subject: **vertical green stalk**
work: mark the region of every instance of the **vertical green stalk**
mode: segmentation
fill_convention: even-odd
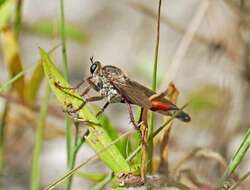
[[[81,142],[77,142],[79,141],[79,123],[77,122],[73,123],[75,124],[75,131],[74,146],[73,148],[71,157],[69,165],[69,170],[72,170],[75,166],[77,155],[78,152],[80,148],[83,144],[85,141],[85,136],[87,136],[89,132],[88,129],[86,132],[82,137],[80,141]],[[65,182],[65,190],[69,190],[71,188],[72,180],[73,176],[70,176]]]
[[[40,158],[42,145],[43,139],[44,131],[46,120],[48,108],[48,104],[50,89],[49,85],[47,85],[44,97],[43,98],[41,107],[38,120],[36,133],[35,140],[33,155],[32,163],[32,167],[30,183],[30,189],[33,190],[37,190],[39,189],[40,177]]]
[[[61,19],[60,30],[62,44],[62,48],[63,64],[63,71],[65,80],[68,81],[68,67],[67,58],[66,43],[65,28],[64,11],[64,0],[60,0]],[[66,128],[66,143],[67,159],[67,163],[68,169],[70,164],[71,148],[71,136],[70,123],[70,119],[68,114],[66,112],[65,116]]]
[[[5,138],[5,131],[6,121],[8,113],[9,108],[9,104],[7,101],[4,106],[3,114],[1,119],[0,128],[0,173],[2,172],[4,165],[4,154]]]
[[[22,14],[22,6],[23,0],[18,0],[16,6],[15,20],[14,23],[14,30],[16,39],[18,39],[21,28]]]
[[[241,162],[250,146],[250,129],[248,129],[247,133],[243,141],[235,154],[232,159],[228,167],[221,178],[218,185],[216,189],[220,190],[225,182],[232,174]]]
[[[161,0],[159,0],[158,6],[157,23],[157,28],[155,45],[154,62],[153,74],[152,89],[154,91],[156,90],[157,76],[157,70],[158,60],[159,48],[160,30],[160,23],[161,5]],[[150,140],[148,146],[148,154],[149,164],[149,168],[148,168],[150,173],[152,172],[152,168],[153,150],[153,140]],[[154,130],[154,114],[152,111],[150,114],[149,137],[150,136],[151,136]]]

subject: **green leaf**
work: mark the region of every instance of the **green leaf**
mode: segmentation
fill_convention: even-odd
[[[4,4],[6,0],[0,0],[0,5],[1,7],[3,3]]]
[[[99,120],[101,125],[102,126],[103,126],[106,131],[109,135],[112,140],[114,140],[118,138],[119,136],[119,134],[116,128],[113,127],[111,122],[107,116],[103,114],[100,118]],[[117,146],[119,150],[125,158],[126,152],[126,144],[128,140],[129,139],[125,138],[116,143]]]
[[[105,129],[98,125],[91,124],[89,127],[89,134],[86,138],[86,142],[90,145],[95,152],[99,152],[99,158],[110,168],[116,173],[125,172],[130,172],[130,166],[124,158],[118,149],[116,145],[111,145],[106,151],[100,151],[112,143],[112,139],[109,136]],[[58,100],[65,110],[67,107],[67,105],[71,104],[74,110],[82,104],[83,100],[77,92],[73,90],[66,90],[64,91],[55,86],[55,83],[59,83],[62,86],[66,87],[70,87],[68,83],[64,79],[55,66],[52,62],[48,54],[42,49],[40,49],[40,53],[45,75],[47,78],[52,91],[56,96]],[[83,106],[85,107],[78,111],[79,117],[80,117],[93,123],[100,123],[97,119],[89,110],[87,106]]]
[[[43,66],[42,68],[42,64],[39,60],[39,63],[37,64],[35,69],[32,74],[31,78],[27,84],[26,87],[26,99],[28,103],[32,105],[35,101],[40,87],[42,81],[44,77]]]
[[[107,175],[108,174],[102,173],[98,173],[82,172],[78,172],[77,171],[76,176],[86,179],[93,181],[98,182],[104,179]]]
[[[2,31],[6,26],[7,25],[10,18],[11,14],[14,9],[14,7],[15,1],[12,0],[9,0],[5,1],[4,2],[2,1],[0,5],[0,31]]]
[[[3,30],[2,35],[2,43],[3,51],[7,66],[8,66],[8,70],[10,74],[10,77],[12,77],[23,71],[23,67],[21,61],[19,47],[15,38],[14,34],[11,30],[10,28],[7,28]],[[24,99],[25,80],[24,76],[23,75],[19,77],[13,84],[14,89],[16,90],[20,98]]]

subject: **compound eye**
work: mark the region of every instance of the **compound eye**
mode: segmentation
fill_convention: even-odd
[[[97,64],[95,63],[93,63],[90,68],[90,72],[93,74],[97,68]]]

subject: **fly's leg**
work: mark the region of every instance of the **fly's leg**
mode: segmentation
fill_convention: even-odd
[[[128,110],[131,123],[133,124],[134,128],[140,132],[140,127],[142,123],[141,121],[139,124],[136,123],[134,117],[130,103],[129,103],[125,100],[126,105],[128,106]]]
[[[63,90],[76,90],[77,89],[87,81],[89,79],[85,79],[81,80],[75,87],[68,87],[62,86],[57,82],[55,82],[55,86]]]
[[[63,110],[63,111],[68,113],[71,119],[77,122],[90,125],[99,126],[100,126],[100,124],[93,122],[89,120],[85,120],[84,118],[80,117],[78,113],[76,112],[73,113],[68,110]],[[67,109],[73,109],[73,107],[71,103],[67,105]]]
[[[82,97],[86,95],[91,89],[93,87],[89,86],[79,95]]]
[[[85,105],[87,102],[91,102],[98,101],[104,99],[104,96],[95,96],[87,98],[85,101],[81,100],[83,101],[81,105],[77,108],[75,109],[67,110],[67,112],[71,113],[75,113],[82,109]],[[71,106],[70,105],[71,109],[73,107],[72,104],[70,104]]]
[[[136,130],[139,130],[139,128],[135,121],[132,110],[131,105],[128,103],[126,103],[128,107],[128,109],[130,120]]]
[[[97,118],[100,117],[101,114],[103,113],[110,103],[109,100],[108,103],[107,101],[101,109],[96,115]]]

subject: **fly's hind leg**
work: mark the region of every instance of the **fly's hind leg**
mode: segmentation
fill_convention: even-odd
[[[131,123],[133,124],[134,128],[140,132],[140,127],[142,123],[141,121],[138,125],[136,122],[134,118],[134,117],[130,103],[129,103],[125,100],[126,105],[128,106],[128,110]]]

